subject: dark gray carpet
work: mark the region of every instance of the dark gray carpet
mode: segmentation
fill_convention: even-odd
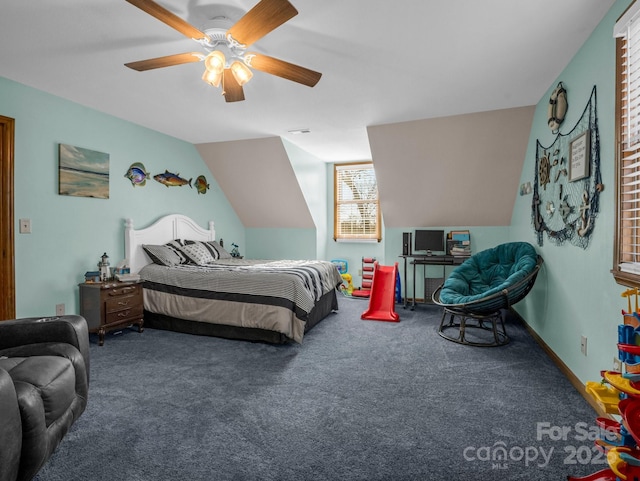
[[[340,313],[331,315],[306,335],[303,345],[276,346],[204,337],[148,329],[139,335],[134,329],[108,336],[103,348],[92,342],[90,399],[87,409],[36,479],[40,481],[105,480],[147,481],[180,480],[561,480],[568,474],[587,474],[606,467],[606,460],[592,448],[596,414],[515,320],[506,324],[513,342],[501,348],[464,347],[437,336],[440,309],[422,305],[414,312],[399,307],[400,324],[358,319],[368,301],[340,297]],[[569,429],[566,439],[550,439],[540,428]]]

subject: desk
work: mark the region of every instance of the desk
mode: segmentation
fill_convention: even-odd
[[[412,297],[412,304],[411,309],[414,310],[416,303],[416,298],[415,294],[416,288],[416,265],[422,265],[423,268],[429,265],[445,267],[449,265],[459,265],[469,258],[468,256],[437,255],[417,254],[413,254],[411,255],[400,255],[404,260],[404,280],[405,294],[403,298],[403,307],[406,308],[407,304],[407,293],[408,289],[407,280],[407,267],[408,259],[411,259],[409,263],[412,267],[413,274]]]

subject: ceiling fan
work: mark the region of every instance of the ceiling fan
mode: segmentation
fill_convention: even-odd
[[[205,71],[202,78],[206,82],[215,87],[222,85],[222,92],[227,102],[244,101],[243,85],[250,80],[253,75],[251,68],[311,87],[316,85],[322,74],[318,72],[272,57],[254,52],[246,52],[246,48],[299,13],[288,0],[261,0],[250,10],[228,29],[216,27],[202,31],[171,12],[152,0],[125,0],[200,44],[206,52],[190,52],[159,57],[125,64],[129,68],[139,71],[143,71],[194,62],[205,61]]]

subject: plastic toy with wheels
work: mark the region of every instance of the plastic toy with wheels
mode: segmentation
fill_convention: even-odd
[[[354,289],[352,281],[352,276],[348,272],[348,261],[341,259],[332,259],[331,262],[336,267],[342,278],[343,282],[340,286],[340,291],[346,296],[351,296]]]
[[[640,328],[637,323],[638,315],[638,289],[630,289],[621,294],[628,299],[628,311],[622,310],[623,324],[618,325],[618,358],[625,366],[625,372],[601,371],[602,383],[586,382],[586,390],[598,403],[606,413],[618,414],[622,417],[620,422],[614,419],[600,417],[596,421],[602,432],[606,434],[595,441],[596,448],[605,453],[609,467],[586,476],[578,477],[568,476],[568,481],[619,481],[640,481]],[[631,310],[631,297],[635,297],[635,310]]]
[[[609,467],[586,476],[579,477],[567,476],[568,481],[616,481],[621,480],[640,481],[640,450],[637,445],[640,440],[640,392],[639,376],[634,375],[630,377],[626,374],[610,371],[602,371],[603,383],[611,384],[611,388],[607,389],[609,395],[619,391],[619,396],[617,404],[618,412],[622,418],[622,422],[618,422],[612,419],[599,417],[596,421],[602,432],[606,434],[595,441],[595,445],[601,452],[606,453],[606,457]],[[587,391],[599,401],[598,391]]]
[[[331,262],[338,270],[340,274],[344,274],[348,273],[348,262],[347,260],[339,259],[332,259]]]
[[[343,282],[340,287],[342,293],[346,295],[347,296],[351,296],[353,292],[354,289],[352,281],[352,277],[351,274],[346,273],[342,273],[341,276],[343,280]]]

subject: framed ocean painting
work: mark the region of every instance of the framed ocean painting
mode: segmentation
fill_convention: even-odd
[[[59,144],[59,195],[65,195],[109,199],[109,154],[95,151],[65,144]]]

